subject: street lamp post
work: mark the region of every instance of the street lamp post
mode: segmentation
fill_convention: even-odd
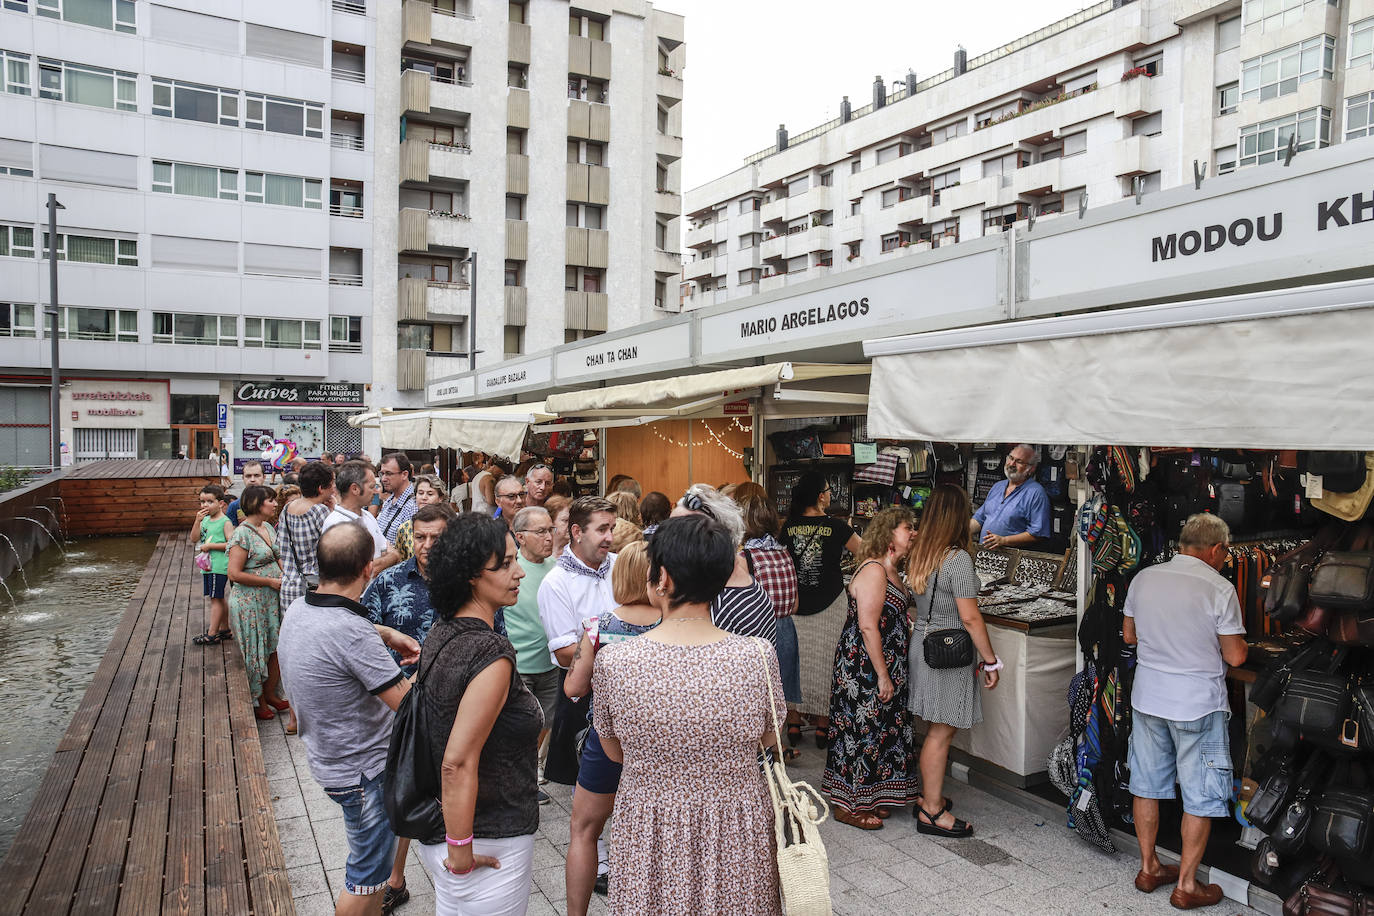
[[[59,324],[58,299],[57,232],[57,210],[66,208],[56,200],[55,193],[48,193],[47,198],[48,222],[49,306],[46,312],[50,320],[51,376],[50,409],[50,443],[52,468],[60,468],[60,374],[58,330]]]

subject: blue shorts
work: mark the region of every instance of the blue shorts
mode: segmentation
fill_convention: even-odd
[[[1229,750],[1228,712],[1216,711],[1196,720],[1184,722],[1163,719],[1133,710],[1133,722],[1129,745],[1130,791],[1133,796],[1154,799],[1171,799],[1176,797],[1175,784],[1181,789],[1184,812],[1199,817],[1229,817],[1228,803],[1233,793],[1232,761]]]
[[[595,728],[591,728],[588,733],[579,765],[577,784],[587,791],[602,794],[614,794],[617,790],[623,766],[606,756]]]
[[[218,574],[206,572],[203,575],[203,596],[215,599],[224,599],[228,580],[227,574]]]
[[[798,639],[794,621],[791,615],[776,619],[776,629],[777,637],[776,646],[781,678],[785,700],[789,703],[798,704],[802,703],[802,695]]]
[[[357,785],[339,788],[326,788],[325,793],[343,809],[345,828],[349,849],[344,878],[346,892],[352,895],[365,896],[381,891],[391,873],[396,839],[390,827],[383,801],[383,771]]]

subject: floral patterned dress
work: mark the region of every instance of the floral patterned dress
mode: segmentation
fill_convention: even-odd
[[[879,702],[877,676],[865,647],[859,625],[856,600],[851,593],[848,597],[848,614],[835,655],[830,714],[831,743],[821,786],[838,806],[852,812],[866,812],[880,806],[901,807],[913,801],[919,793],[919,770],[914,755],[910,713],[906,707],[908,668],[907,592],[888,580],[878,623],[884,660],[895,688],[893,698],[886,703]]]
[[[250,586],[235,583],[228,592],[228,606],[230,623],[235,639],[243,654],[251,695],[259,698],[268,675],[268,659],[276,652],[281,615],[279,591],[267,586]],[[246,522],[237,528],[228,543],[230,548],[239,547],[248,553],[242,569],[246,572],[269,578],[281,578],[282,572],[272,525],[264,524],[257,528]]]

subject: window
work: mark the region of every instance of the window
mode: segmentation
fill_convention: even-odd
[[[881,236],[881,252],[886,253],[896,250],[901,247],[904,247],[903,242],[909,244],[910,240],[910,236],[908,232],[902,231]]]
[[[517,2],[517,0],[512,0],[508,4],[508,20],[513,23],[526,23],[526,7],[524,2]]]
[[[136,74],[47,59],[39,58],[39,97],[49,99],[125,111],[137,111]]]
[[[601,268],[592,268],[567,266],[565,270],[565,290],[598,293],[603,290],[605,270]]]
[[[520,129],[507,128],[507,135],[506,152],[516,154],[525,154],[525,131]]]
[[[568,97],[572,99],[579,99],[599,103],[605,103],[609,102],[608,91],[608,85],[606,81],[570,76],[568,82]]]
[[[1043,144],[1036,153],[1037,162],[1045,162],[1060,158],[1063,154],[1063,146],[1062,142],[1056,142]]]
[[[1227,174],[1234,171],[1236,167],[1236,157],[1237,149],[1236,145],[1231,145],[1226,147],[1218,148],[1215,152],[1215,173],[1218,175]]]
[[[741,215],[757,211],[761,208],[761,198],[747,198],[739,202],[739,212]]]
[[[245,172],[244,202],[314,209],[322,209],[322,180],[267,173]],[[331,204],[333,194],[331,189]]]
[[[850,202],[850,215],[852,216],[861,214],[862,204],[862,198],[855,199]]]
[[[251,348],[321,350],[319,321],[266,318],[244,318],[244,347]]]
[[[0,51],[0,84],[6,92],[27,96],[32,94],[32,88],[30,70],[30,57],[26,54],[21,54],[11,51]]]
[[[953,123],[931,130],[932,146],[968,134],[968,124],[966,119],[962,119]]]
[[[1218,53],[1239,47],[1242,28],[1242,16],[1233,16],[1227,19],[1219,21],[1217,25],[1217,49]]]
[[[0,224],[0,256],[34,258],[34,232],[33,228]]]
[[[152,111],[154,115],[228,126],[239,126],[238,108],[240,95],[237,90],[226,89],[181,82],[154,77],[152,81],[153,87]]]
[[[505,200],[505,218],[512,220],[525,220],[525,197],[517,195],[506,195]]]
[[[1063,158],[1067,158],[1075,155],[1085,153],[1087,145],[1086,130],[1064,135],[1063,140]]]
[[[1290,138],[1296,137],[1296,151],[1303,151],[1327,146],[1329,142],[1330,112],[1327,108],[1315,108],[1241,128],[1239,167],[1273,162],[1285,154]]]
[[[929,240],[933,248],[937,248],[944,244],[953,244],[959,242],[959,220],[956,216],[929,224],[922,232],[922,239],[926,239],[926,232],[929,231]]]
[[[956,169],[933,175],[930,181],[932,206],[939,205],[941,191],[945,189],[955,187],[960,184],[960,169]]]
[[[33,304],[18,304],[0,303],[0,337],[28,338],[33,339],[37,338],[36,309]]]
[[[399,349],[430,351],[433,346],[433,326],[428,324],[408,324],[397,327],[397,344]]]
[[[790,197],[798,195],[807,191],[809,187],[809,177],[804,175],[788,182],[786,189],[786,195]]]
[[[138,311],[73,307],[59,307],[59,322],[58,335],[60,339],[129,342],[138,343]]]
[[[760,237],[760,233],[746,233],[738,237],[738,249],[743,250],[753,248],[758,244]]]
[[[1238,82],[1231,82],[1217,88],[1218,116],[1236,113],[1240,96]]]
[[[1353,67],[1360,65],[1369,66],[1374,55],[1374,16],[1351,24],[1349,37],[1347,67]]]
[[[58,233],[56,260],[67,260],[73,262],[138,267],[137,240],[84,236]],[[49,245],[49,233],[43,232],[43,257],[47,256]]]
[[[1162,72],[1162,65],[1163,51],[1152,53],[1136,59],[1134,63],[1134,69],[1143,69],[1148,76],[1153,77],[1160,75]]]
[[[1016,221],[1026,218],[1029,214],[1028,204],[1016,203],[1005,206],[987,209],[983,210],[983,234],[987,235],[997,232],[1004,232],[1010,230]]]
[[[238,200],[238,170],[194,165],[186,163],[153,160],[152,191],[158,193],[166,193],[215,199]]]
[[[983,161],[982,174],[984,178],[992,176],[1009,175],[1017,169],[1029,164],[1029,154],[1020,151],[1017,151]]]
[[[1374,136],[1374,92],[1367,92],[1346,99],[1345,125],[1344,139],[1348,140],[1365,137]]]
[[[897,143],[877,150],[875,162],[878,166],[894,160],[908,153],[909,149],[908,145],[904,143]]]
[[[510,287],[518,287],[524,285],[524,272],[525,262],[518,260],[509,260],[504,261],[504,285]]]
[[[604,207],[590,204],[575,204],[571,203],[566,205],[566,225],[570,227],[579,227],[589,229],[602,229],[604,225]]]
[[[190,345],[238,347],[238,316],[182,313],[154,312],[152,342],[157,343],[166,343]]]
[[[520,355],[523,351],[524,327],[519,325],[505,325],[503,334],[504,338],[504,351],[507,356]]]
[[[1245,0],[1242,8],[1243,18],[1243,27],[1247,29],[1257,26],[1262,32],[1296,23],[1301,20],[1303,8],[1307,5],[1322,0]],[[1335,5],[1334,0],[1326,0],[1331,5]]]
[[[861,241],[856,241],[854,242],[846,243],[847,253],[848,259],[852,260],[859,257],[861,252]]]
[[[252,93],[245,93],[245,128],[316,138],[323,137],[323,104],[293,99],[268,96]]]
[[[656,129],[659,134],[664,135],[668,134],[668,111],[662,107],[658,107],[656,117]]]
[[[330,205],[329,210],[331,215],[349,218],[361,219],[364,215],[363,196],[363,191],[361,187],[337,187],[331,187],[329,194]],[[432,206],[430,210],[438,210],[442,212],[456,212],[453,208],[453,204],[449,203],[447,208],[440,206]],[[447,197],[452,198],[452,194],[446,194]]]
[[[749,285],[757,283],[761,277],[761,268],[747,268],[739,271],[737,277],[737,281],[738,285]]]
[[[64,21],[128,33],[136,33],[136,17],[134,0],[37,0],[37,15],[60,19]],[[6,8],[13,8],[8,2]]]
[[[524,89],[527,88],[528,80],[528,66],[523,64],[508,63],[507,83],[508,87]]]
[[[568,139],[568,162],[601,166],[605,160],[605,144],[600,142]]]
[[[1162,133],[1162,112],[1157,112],[1132,119],[1132,136],[1157,136]]]
[[[861,161],[858,157],[851,162],[851,174],[858,174],[861,170]]]
[[[900,196],[901,188],[894,187],[883,190],[881,196],[881,208],[886,209],[895,206],[901,198]]]
[[[605,40],[606,30],[606,21],[575,10],[570,13],[569,24],[569,35],[585,37],[597,40]]]
[[[435,259],[404,257],[399,260],[398,265],[399,278],[417,278],[432,282],[448,283],[452,278],[452,262],[448,259]]]
[[[668,251],[668,236],[666,224],[655,221],[655,248],[660,251]]]
[[[330,329],[329,352],[343,352],[358,353],[362,351],[361,317],[353,316],[330,316]]]
[[[833,171],[826,171],[819,174],[818,186],[827,187],[833,186]]]
[[[1063,195],[1059,194],[1054,195],[1047,195],[1041,198],[1036,207],[1037,215],[1043,216],[1063,213],[1064,203]]]
[[[1323,35],[1244,61],[1241,74],[1241,98],[1267,100],[1296,92],[1300,84],[1321,78],[1330,79],[1333,74],[1335,42],[1333,37]]]

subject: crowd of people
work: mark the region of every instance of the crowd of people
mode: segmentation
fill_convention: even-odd
[[[565,875],[568,914],[582,916],[599,892],[619,914],[780,912],[770,799],[758,765],[760,748],[794,759],[806,728],[827,756],[822,785],[838,821],[870,831],[908,804],[921,833],[967,837],[973,827],[953,816],[942,785],[951,738],[980,720],[979,691],[996,687],[999,666],[977,608],[969,498],[958,487],[936,487],[919,528],[907,508],[884,509],[858,534],[827,512],[831,493],[822,474],[807,474],[798,482],[785,520],[759,484],[692,485],[675,501],[625,476],[608,481],[607,495],[575,497],[547,465],[478,458],[463,474],[469,505],[455,504],[440,478],[399,452],[380,461],[300,461],[273,490],[258,461],[245,464],[238,499],[207,485],[191,536],[201,555],[210,622],[197,644],[238,643],[260,720],[288,714],[287,731],[303,740],[312,775],[343,810],[349,850],[337,913],[390,913],[409,899],[403,867],[412,841],[435,885],[437,913],[524,913],[531,885],[534,840],[547,779],[574,785]],[[382,802],[395,711],[416,682],[421,723],[440,794],[445,837],[396,837]],[[930,668],[921,653],[925,631],[964,627],[975,645],[974,662],[960,668]],[[912,725],[919,716],[928,730],[918,746]]]

